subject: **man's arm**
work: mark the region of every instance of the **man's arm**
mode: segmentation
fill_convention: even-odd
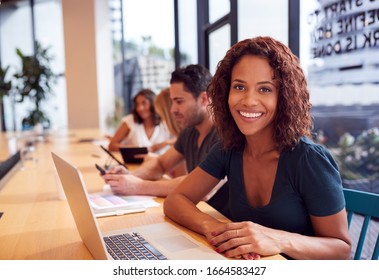
[[[161,179],[163,175],[173,169],[179,163],[184,160],[184,156],[180,153],[172,146],[163,154],[157,157],[152,157],[142,163],[140,167],[132,171],[131,170],[131,174],[142,179],[149,180],[157,180]]]
[[[106,178],[106,182],[110,185],[113,193],[117,195],[150,195],[162,197],[166,197],[169,193],[177,187],[186,176],[181,176],[173,179],[152,181],[146,180],[141,179],[135,176],[130,174],[122,175],[123,176],[117,175],[108,174],[103,177]]]

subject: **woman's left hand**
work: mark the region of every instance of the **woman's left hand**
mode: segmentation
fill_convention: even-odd
[[[275,237],[275,230],[267,228],[252,222],[241,222],[237,223],[218,224],[213,230],[211,234],[213,236],[210,240],[210,243],[216,247],[216,251],[223,254],[227,257],[236,257],[234,258],[242,257],[246,259],[258,259],[262,256],[267,255],[272,255],[281,253],[278,240]]]

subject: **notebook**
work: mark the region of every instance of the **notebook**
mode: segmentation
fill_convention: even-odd
[[[89,197],[89,202],[93,210],[96,217],[103,217],[117,215],[122,215],[132,213],[143,212],[147,209],[142,203],[135,201],[128,201],[128,200],[116,195],[103,193],[90,193],[88,199]]]
[[[131,244],[126,246],[131,250],[134,257],[138,259],[150,259],[147,257],[140,257],[136,250],[148,251],[154,255],[155,259],[168,259],[179,260],[202,259],[225,259],[222,255],[197,241],[181,230],[169,223],[160,223],[129,228],[102,234],[97,222],[92,208],[89,203],[87,189],[80,173],[78,169],[54,153],[52,153],[53,160],[62,184],[64,190],[79,233],[85,245],[95,259],[118,259],[123,252],[119,249],[124,242],[130,242]],[[110,253],[111,248],[116,249],[117,253]],[[106,247],[106,243],[111,246]]]
[[[131,196],[131,195],[126,196],[114,195],[110,189],[110,185],[105,185],[102,192],[90,193],[88,195],[89,202],[93,209],[96,217],[103,217],[115,215],[122,215],[132,213],[141,212],[145,212],[146,209],[150,207],[156,207],[160,205],[154,199],[155,197],[151,196],[135,195]]]

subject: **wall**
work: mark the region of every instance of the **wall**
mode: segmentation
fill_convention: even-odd
[[[112,99],[114,95],[112,77],[113,77],[112,58],[111,60],[109,22],[107,4],[108,0],[62,0],[62,7],[65,47],[66,69],[67,99],[68,121],[68,128],[103,128],[107,108],[101,105],[108,95],[108,104],[113,104]]]

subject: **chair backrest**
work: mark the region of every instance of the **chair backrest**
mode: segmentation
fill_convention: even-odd
[[[356,190],[343,188],[346,204],[346,208],[348,216],[348,223],[350,228],[352,217],[354,213],[361,215],[365,218],[364,219],[360,233],[356,250],[354,255],[354,259],[360,259],[361,257],[363,247],[366,236],[367,231],[371,218],[379,218],[379,195],[374,193],[370,193]],[[376,235],[376,242],[373,253],[371,259],[376,260],[378,259],[379,251],[379,231]]]

